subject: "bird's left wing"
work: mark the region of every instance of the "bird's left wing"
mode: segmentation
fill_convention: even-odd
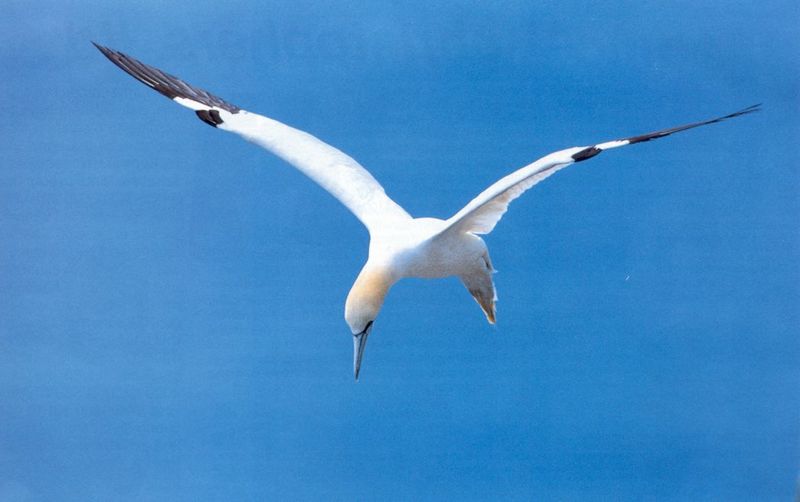
[[[364,223],[370,232],[392,222],[410,219],[409,214],[385,194],[384,189],[372,175],[352,158],[335,148],[306,133],[269,118],[243,110],[207,92],[122,53],[99,45],[94,44],[108,59],[133,77],[179,104],[193,110],[202,121],[214,127],[235,133],[273,153],[295,167],[324,188],[340,201]]]
[[[657,131],[650,133],[597,144],[592,146],[570,148],[552,153],[522,168],[499,180],[481,193],[446,222],[446,226],[438,235],[453,231],[468,232],[479,234],[486,234],[492,231],[512,201],[539,182],[567,166],[593,157],[606,150],[643,142],[667,136],[674,133],[758,111],[761,105],[754,105],[737,112],[717,118]]]

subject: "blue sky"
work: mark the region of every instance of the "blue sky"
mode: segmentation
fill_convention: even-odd
[[[0,284],[0,500],[642,500],[785,500],[793,496],[797,479],[800,364],[800,232],[798,17],[797,2],[507,2],[494,6],[469,3],[287,2],[51,2],[10,1],[0,21],[3,115],[0,125]],[[366,257],[368,234],[338,202],[282,162],[231,135],[215,130],[119,71],[88,43],[92,40],[119,49],[240,105],[303,129],[353,155],[380,180],[390,195],[416,216],[448,217],[497,178],[555,149],[606,140],[724,114],[763,101],[764,112],[607,154],[560,172],[518,200],[487,240],[497,270],[499,323],[492,329],[457,279],[401,282],[391,292],[370,339],[359,384],[352,382],[351,337],[342,317],[345,296]]]

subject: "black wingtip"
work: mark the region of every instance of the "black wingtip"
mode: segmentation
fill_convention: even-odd
[[[134,78],[170,99],[183,98],[192,100],[212,108],[218,108],[236,114],[241,109],[204,90],[190,85],[177,77],[173,76],[123,53],[109,48],[92,41],[93,45],[114,64]]]
[[[716,120],[722,120],[726,119],[740,116],[756,112],[761,111],[762,103],[756,103],[758,104],[751,105],[743,109],[725,116]]]
[[[756,112],[761,110],[761,102],[747,107],[736,112],[709,120],[702,121],[662,130],[653,132],[647,134],[625,138],[630,144],[640,143],[667,136],[675,133],[694,128],[720,122],[729,119]]]
[[[721,122],[725,120],[760,111],[763,103],[757,103],[732,113],[712,119],[661,130],[641,135],[621,139],[616,141],[617,144],[611,147],[644,142],[668,136],[675,133],[710,124]],[[592,158],[602,152],[606,148],[598,148],[598,144],[583,149],[572,155],[572,161],[578,162]]]
[[[111,56],[113,52],[112,50],[104,46],[99,44],[94,41],[90,42],[105,56],[113,61],[112,57]]]
[[[92,45],[96,48],[104,55],[110,59],[107,48],[99,44],[94,41],[91,41]]]
[[[755,111],[759,111],[764,103],[756,103],[758,104],[751,105],[748,107],[742,110],[742,112],[749,113]]]

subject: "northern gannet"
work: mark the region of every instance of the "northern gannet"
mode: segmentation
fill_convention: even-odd
[[[346,298],[344,317],[353,335],[354,351],[354,377],[358,380],[365,346],[386,295],[393,284],[405,277],[436,278],[458,276],[482,309],[489,323],[494,324],[496,297],[492,275],[494,271],[485,242],[479,235],[491,232],[512,201],[536,184],[568,165],[589,159],[607,150],[663,137],[678,132],[758,111],[760,105],[755,105],[721,117],[593,145],[568,148],[550,154],[504,177],[490,186],[449,219],[414,218],[390,198],[372,175],[352,158],[311,135],[264,116],[247,111],[127,55],[92,42],[107,58],[133,77],[179,104],[193,110],[202,121],[213,127],[235,133],[273,153],[298,169],[329,192],[343,204],[367,227],[370,237],[368,259]]]

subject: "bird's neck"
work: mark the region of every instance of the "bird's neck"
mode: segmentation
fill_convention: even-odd
[[[382,304],[385,297],[389,289],[395,281],[392,277],[390,270],[386,267],[374,265],[368,263],[362,270],[355,282],[351,291],[357,292],[359,296],[371,298]]]

